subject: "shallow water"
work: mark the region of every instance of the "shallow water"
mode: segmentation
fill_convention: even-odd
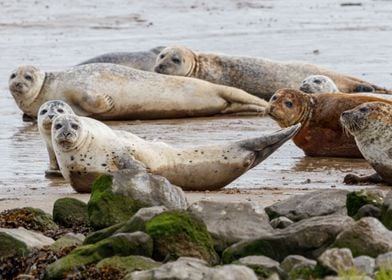
[[[63,69],[105,52],[145,50],[158,45],[184,44],[197,50],[226,53],[236,55],[261,56],[283,60],[306,60],[392,88],[392,1],[355,0],[362,6],[341,6],[345,1],[328,0],[308,1],[267,0],[257,1],[233,1],[218,0],[211,3],[207,1],[124,1],[120,4],[115,1],[101,1],[97,4],[74,0],[68,1],[14,1],[0,1],[0,62],[0,199],[10,199],[22,196],[61,194],[72,194],[72,189],[61,180],[51,180],[43,177],[47,164],[46,150],[39,136],[36,125],[22,122],[20,112],[8,91],[8,77],[13,69],[22,64],[32,64],[49,71]],[[359,174],[369,174],[373,172],[364,160],[322,158],[308,158],[290,141],[261,164],[228,186],[242,188],[284,188],[297,189],[343,187],[342,180],[345,173],[353,171]],[[108,122],[111,126],[128,130],[149,140],[157,139],[178,146],[215,143],[252,137],[277,129],[277,125],[269,118],[247,117],[218,117],[208,118],[150,121]]]

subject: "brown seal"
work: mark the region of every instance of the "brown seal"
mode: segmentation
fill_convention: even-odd
[[[392,105],[382,102],[368,102],[360,105],[350,110],[343,112],[340,119],[342,124],[354,137],[358,147],[364,157],[374,169],[378,173],[368,176],[361,177],[353,174],[347,174],[344,180],[346,184],[376,183],[385,182],[392,185]]]
[[[90,59],[83,62],[77,65],[91,64],[94,63],[111,63],[125,66],[145,71],[149,71],[153,72],[153,70],[157,56],[165,47],[159,46],[154,48],[147,51],[133,52],[116,52],[103,54]]]
[[[287,127],[298,123],[302,124],[301,130],[293,139],[294,143],[308,156],[348,157],[357,158],[362,157],[353,137],[344,132],[339,119],[342,112],[353,108],[365,102],[380,101],[388,103],[392,103],[392,101],[382,99],[371,95],[326,93],[314,94],[307,94],[295,89],[281,89],[276,92],[270,100],[269,115],[282,127]]]
[[[318,74],[330,77],[336,84],[341,92],[369,92],[392,93],[392,91],[376,86],[364,81],[315,65],[303,62],[279,62],[263,58],[241,57],[214,54],[200,53],[196,53],[191,50],[184,47],[166,47],[158,56],[154,70],[158,73],[172,75],[192,77],[209,81],[215,83],[234,87],[242,89],[249,93],[268,100],[278,89],[285,88],[297,88],[304,79],[309,76]]]

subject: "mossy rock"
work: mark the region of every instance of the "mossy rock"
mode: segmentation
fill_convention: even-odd
[[[387,229],[392,230],[392,191],[389,191],[389,192],[386,197],[383,204],[381,214],[381,220],[384,225]]]
[[[156,216],[145,224],[146,232],[154,239],[154,259],[161,260],[176,259],[183,256],[199,258],[204,260],[211,264],[217,264],[219,260],[218,254],[214,251],[212,239],[209,234],[204,223],[201,221],[193,217],[189,213],[182,211],[169,211]]]
[[[361,191],[356,191],[348,193],[347,196],[346,205],[348,213],[349,216],[353,217],[358,211],[361,207],[367,204],[370,204],[375,206],[379,208],[383,205],[384,197],[382,192],[378,190],[359,190]]]
[[[0,232],[0,260],[7,257],[14,256],[22,256],[27,255],[30,251],[30,250],[27,245],[19,240],[16,239],[9,234],[2,232]]]
[[[53,220],[58,224],[68,228],[71,228],[75,226],[88,226],[87,204],[77,199],[71,198],[60,198],[54,203],[53,212]]]
[[[50,247],[50,249],[56,252],[60,252],[66,248],[79,246],[82,245],[84,239],[84,235],[80,234],[78,234],[68,233],[63,236],[55,241]]]
[[[103,269],[112,268],[120,271],[126,274],[135,271],[139,271],[151,269],[157,267],[161,265],[161,263],[155,261],[149,258],[141,256],[128,256],[124,257],[114,256],[116,257],[106,258],[99,262],[96,266],[99,269]]]
[[[292,271],[290,271],[289,275],[289,279],[322,279],[327,276],[329,275],[333,275],[334,273],[321,266],[317,264],[315,267],[305,266],[294,267]]]
[[[114,256],[120,256],[139,255],[151,257],[153,248],[152,240],[149,236],[141,232],[137,232],[129,234],[119,234],[103,240],[95,244],[81,246],[75,249],[68,255],[49,265],[45,273],[45,279],[63,279],[67,273],[75,270],[90,264],[96,263],[106,258]]]
[[[123,195],[113,193],[112,188],[112,176],[108,175],[102,175],[93,184],[91,197],[88,203],[88,216],[89,224],[95,229],[100,229],[108,227],[118,223],[125,222],[137,212],[141,208],[145,206],[141,203]]]
[[[56,230],[60,227],[53,221],[52,216],[37,208],[26,207],[24,208],[17,208],[9,210],[4,211],[0,213],[0,227],[7,228],[13,228],[24,227],[25,229],[38,231],[43,232],[47,231]]]
[[[119,229],[123,227],[126,224],[124,223],[119,223],[109,227],[96,231],[88,235],[85,239],[83,243],[84,245],[97,243],[98,242],[111,236]]]

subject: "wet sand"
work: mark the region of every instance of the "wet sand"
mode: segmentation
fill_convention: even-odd
[[[36,125],[22,122],[21,114],[8,90],[8,78],[12,70],[22,64],[32,64],[49,71],[63,69],[105,52],[146,50],[158,45],[185,45],[201,51],[219,52],[235,55],[260,56],[281,60],[303,60],[322,65],[392,89],[392,20],[390,16],[392,5],[391,1],[355,1],[359,6],[341,5],[348,2],[334,0],[302,1],[227,1],[221,0],[210,3],[202,1],[124,1],[120,4],[115,1],[102,1],[98,4],[88,3],[73,0],[62,3],[53,0],[43,2],[19,1],[0,1],[0,51],[1,55],[0,74],[0,210],[29,205],[51,211],[52,203],[60,196],[74,196],[88,201],[88,195],[75,194],[71,187],[61,180],[46,179],[43,175],[48,163],[45,146],[39,137]],[[354,171],[358,174],[369,174],[373,171],[364,160],[324,158],[308,158],[290,141],[264,162],[235,181],[220,192],[187,193],[190,201],[206,198],[230,201],[253,201],[267,205],[296,193],[301,193],[317,189],[345,188],[356,189],[360,187],[347,187],[341,183],[345,173]],[[200,145],[253,137],[279,128],[270,118],[248,117],[216,117],[190,119],[146,121],[108,122],[111,126],[130,131],[146,139],[163,141],[176,146]],[[387,190],[384,186],[370,186]]]

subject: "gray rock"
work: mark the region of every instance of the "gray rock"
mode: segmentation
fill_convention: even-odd
[[[257,280],[257,278],[253,271],[245,266],[235,265],[229,265],[213,267],[213,268],[208,267],[206,262],[195,258],[182,257],[174,262],[167,263],[159,267],[144,271],[129,273],[123,280],[165,280],[169,279],[184,280],[223,280],[221,279],[230,280]]]
[[[0,228],[0,258],[5,257],[11,256],[15,254],[18,255],[24,255],[28,253],[33,249],[39,249],[45,246],[49,246],[55,242],[52,238],[47,237],[42,234],[38,232],[27,230],[24,228],[20,227],[16,229],[14,228]]]
[[[243,258],[242,258],[235,262],[235,264],[245,265],[253,270],[259,278],[264,279],[268,278],[274,274],[275,272],[279,275],[284,275],[284,271],[280,268],[280,263],[270,258],[263,256],[248,256]]]
[[[85,238],[86,237],[82,234],[80,234],[68,233],[63,236],[55,241],[49,248],[55,251],[60,251],[65,248],[70,247],[82,245]]]
[[[276,229],[277,228],[281,229],[285,228],[294,223],[293,221],[286,217],[282,216],[274,219],[270,221],[271,226]]]
[[[266,208],[265,209],[270,219],[273,219],[282,216],[286,217],[293,221],[297,221],[317,216],[322,216],[336,214],[347,215],[346,204],[346,196],[348,192],[344,190],[322,190],[320,191],[316,191],[303,195],[297,195],[281,202],[276,203]]]
[[[125,223],[122,227],[117,230],[116,233],[127,232],[141,231],[145,231],[145,223],[150,220],[157,215],[158,215],[168,210],[165,206],[156,206],[152,207],[142,208],[135,213],[129,221]]]
[[[346,202],[347,212],[349,216],[353,216],[357,214],[358,210],[363,206],[369,204],[371,204],[377,207],[381,207],[383,203],[384,199],[384,194],[381,190],[373,189],[364,189],[362,190],[354,191],[347,194],[347,198]]]
[[[354,257],[353,264],[354,262],[354,266],[359,273],[363,273],[367,275],[372,276],[374,272],[375,268],[375,259],[368,256],[360,256],[355,258]]]
[[[353,258],[352,254],[350,250],[346,248],[332,248],[334,249],[329,249],[324,252],[318,259],[318,260],[320,264],[321,265],[329,270],[333,271],[336,273],[338,273],[342,271],[347,271],[353,267],[354,266],[353,262]]]
[[[366,204],[359,209],[354,217],[354,219],[358,220],[364,217],[369,217],[380,218],[381,216],[381,208],[378,207],[371,204]]]
[[[244,241],[237,243],[226,249],[223,253],[223,263],[230,263],[239,258],[252,255],[263,255],[279,261],[292,254],[300,254],[312,258],[318,257],[326,248],[332,244],[338,234],[346,228],[354,223],[353,219],[347,216],[337,215],[315,217],[297,222],[282,230],[277,231],[272,234],[267,234],[256,239],[248,241]]]
[[[392,251],[384,254],[378,255],[375,261],[375,265],[377,269],[380,269],[381,267],[385,268],[388,267],[392,267]]]
[[[332,247],[349,248],[354,256],[367,255],[367,256],[376,257],[381,254],[392,251],[392,232],[385,228],[379,220],[371,217],[365,217],[358,221],[352,225],[348,225],[346,229],[338,235]]]
[[[272,233],[273,229],[269,223],[269,219],[263,209],[250,203],[243,202],[241,203],[233,203],[210,201],[200,201],[191,205],[188,210],[192,214],[202,220],[203,220],[207,227],[207,229],[214,241],[214,246],[217,251],[222,251],[229,246],[239,241],[251,239],[268,233]]]
[[[299,268],[300,267],[305,267],[314,268],[317,264],[318,263],[314,260],[309,259],[299,255],[289,255],[281,262],[280,266],[286,273],[290,273],[293,269],[295,267]]]
[[[382,206],[381,220],[385,227],[389,229],[390,230],[392,230],[392,191],[389,191],[386,196],[384,200],[384,202]]]
[[[113,174],[113,186],[112,184],[113,193],[131,197],[135,200],[139,201],[143,204],[150,206],[164,206],[170,209],[186,209],[188,205],[185,195],[182,189],[173,185],[165,178],[161,176],[155,175],[145,172],[145,170],[135,170],[127,169],[125,170],[121,170]]]

